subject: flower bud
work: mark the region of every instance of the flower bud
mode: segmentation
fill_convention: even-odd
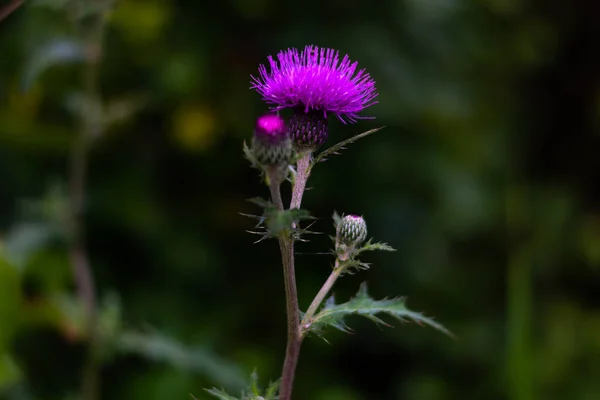
[[[252,143],[252,151],[256,160],[264,167],[280,166],[286,169],[292,157],[292,144],[287,130],[283,118],[277,115],[269,114],[258,118]]]
[[[359,244],[365,240],[367,235],[367,230],[366,223],[362,217],[354,215],[348,215],[343,217],[338,226],[338,236],[339,240],[348,245],[353,244]]]
[[[354,215],[349,215],[342,218],[337,227],[336,250],[340,259],[344,260],[349,258],[349,257],[356,247],[366,239],[367,233],[367,229],[365,220],[362,217]]]

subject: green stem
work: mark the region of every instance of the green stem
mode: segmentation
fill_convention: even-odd
[[[313,300],[310,305],[300,324],[301,336],[301,340],[303,339],[312,321],[311,321],[317,310],[334,285],[336,281],[341,275],[345,268],[345,265],[338,259],[336,259],[334,269]]]
[[[523,242],[524,229],[526,225],[528,204],[524,188],[518,186],[508,187],[506,203],[508,242],[507,287],[507,358],[506,369],[509,383],[508,388],[510,400],[530,400],[535,398],[532,375],[531,322],[532,309],[531,269],[533,264],[532,243]]]
[[[279,211],[283,211],[284,209],[281,193],[280,188],[280,183],[274,183],[269,185],[270,192],[272,200],[276,207]]]
[[[295,275],[293,241],[289,232],[279,235],[279,245],[282,258],[286,303],[287,325],[287,339],[286,352],[282,374],[280,397],[281,400],[289,400],[291,397],[291,392],[301,344],[298,327],[299,325],[299,308]],[[284,210],[280,189],[280,184],[274,184],[269,186],[271,194],[272,200],[280,212]]]

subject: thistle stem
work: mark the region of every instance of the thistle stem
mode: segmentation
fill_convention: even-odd
[[[312,158],[312,152],[305,152],[297,162],[297,169],[293,191],[291,200],[290,209],[296,209],[300,208],[307,181],[309,176],[309,169]]]
[[[269,187],[272,200],[276,207],[279,211],[283,211],[284,209],[281,193],[280,188],[281,184],[270,184]]]
[[[341,275],[345,268],[345,264],[341,263],[339,259],[336,259],[335,264],[333,270],[330,275],[317,294],[311,303],[307,311],[302,320],[300,325],[301,335],[301,340],[303,339],[306,332],[312,322],[311,320],[329,292],[332,288],[336,281]]]
[[[280,400],[290,400],[292,392],[294,377],[302,341],[299,327],[300,323],[299,312],[299,308],[295,275],[294,241],[289,235],[285,237],[280,237],[280,247],[284,269],[284,279],[286,295],[287,321],[288,338],[287,342],[286,353],[282,373],[280,392]],[[291,200],[290,209],[298,209],[300,206],[308,177],[312,153],[308,152],[303,154],[297,163],[297,170]],[[271,188],[271,193],[274,201],[279,209],[283,211],[283,205],[276,202],[281,199],[278,187],[276,195]],[[294,223],[292,228],[296,228],[296,223]]]
[[[280,395],[280,400],[290,400],[291,394],[296,367],[300,350],[301,342],[299,335],[299,309],[296,283],[295,276],[293,241],[289,232],[279,236],[279,243],[282,259],[285,291],[286,297],[287,331],[288,333],[285,358],[283,368]],[[284,210],[280,189],[280,184],[274,184],[269,186],[271,194],[272,200],[280,212]]]

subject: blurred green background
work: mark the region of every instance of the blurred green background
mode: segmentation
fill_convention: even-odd
[[[73,252],[70,193],[72,150],[85,130],[91,133],[84,204],[85,243],[96,282],[101,336],[97,353],[102,399],[208,399],[202,388],[217,386],[238,393],[256,367],[263,385],[279,376],[285,345],[284,297],[277,245],[273,240],[253,245],[252,221],[238,214],[260,212],[245,199],[268,193],[242,155],[242,142],[250,137],[256,117],[268,109],[249,85],[249,75],[281,49],[311,44],[339,49],[368,70],[378,84],[380,102],[365,113],[377,117],[350,126],[331,120],[331,143],[378,126],[386,128],[315,168],[303,205],[319,218],[314,228],[332,235],[332,212],[363,214],[373,237],[397,247],[398,252],[368,255],[373,268],[341,280],[335,289],[337,299],[348,299],[366,279],[375,298],[408,295],[408,306],[436,318],[459,337],[455,342],[435,331],[410,324],[381,329],[357,318],[350,321],[354,334],[328,333],[330,345],[315,337],[304,342],[296,377],[295,398],[317,400],[441,399],[591,400],[600,399],[600,157],[600,3],[594,0],[383,0],[371,3],[348,0],[285,2],[270,0],[188,1],[154,0],[29,0],[0,21],[0,394],[1,400],[78,399],[88,345],[85,311],[78,299],[68,254]],[[301,309],[305,309],[330,271],[329,239],[324,234],[298,246],[297,270]],[[103,29],[103,45],[94,40],[96,26]],[[99,59],[99,76],[88,75]],[[1,10],[19,2],[2,0]]]

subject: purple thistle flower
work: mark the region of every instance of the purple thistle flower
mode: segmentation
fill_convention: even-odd
[[[265,141],[269,141],[275,143],[280,141],[284,138],[288,136],[288,132],[286,130],[285,123],[284,119],[277,115],[272,114],[268,114],[262,116],[258,118],[256,125],[255,131],[255,135],[260,139]]]
[[[313,150],[323,144],[327,138],[327,113],[333,113],[342,123],[351,122],[366,118],[358,115],[363,109],[377,103],[373,100],[377,95],[374,81],[364,69],[357,71],[357,62],[352,63],[347,55],[340,60],[338,51],[309,45],[301,52],[293,48],[281,52],[277,55],[278,61],[269,56],[270,72],[264,64],[259,66],[260,77],[251,76],[252,89],[256,89],[266,102],[273,105],[273,109],[294,108],[296,114],[290,123],[290,134],[297,149],[304,150]]]
[[[252,77],[252,89],[256,89],[267,103],[275,105],[274,110],[278,110],[290,107],[303,107],[305,113],[314,110],[333,113],[342,123],[354,122],[358,119],[365,118],[358,115],[362,110],[376,103],[374,99],[377,95],[374,81],[364,69],[359,70],[355,75],[358,63],[352,63],[347,54],[340,62],[338,51],[309,45],[299,53],[297,49],[292,48],[281,52],[277,55],[279,63],[269,55],[270,73],[264,65],[259,66],[260,78]]]

